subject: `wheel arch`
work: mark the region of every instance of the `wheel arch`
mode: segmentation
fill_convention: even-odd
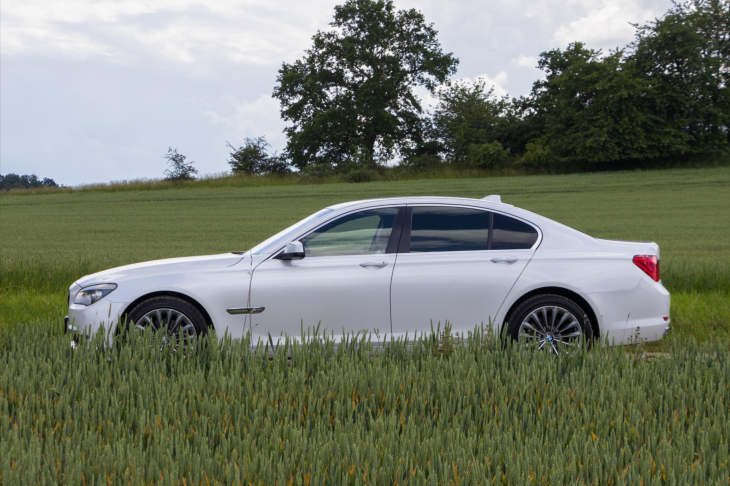
[[[541,287],[528,292],[516,299],[507,312],[500,331],[504,333],[507,320],[517,306],[527,299],[542,294],[555,294],[565,297],[574,301],[584,309],[590,321],[594,339],[600,339],[600,327],[598,321],[597,316],[593,307],[588,301],[579,294],[563,287]]]
[[[132,302],[123,310],[122,314],[123,318],[122,322],[125,322],[129,311],[133,309],[142,302],[150,298],[159,297],[174,297],[185,300],[198,309],[205,318],[207,326],[212,329],[215,329],[215,327],[209,313],[202,304],[190,296],[179,292],[171,291],[155,291],[143,295]],[[120,329],[118,325],[116,329]]]

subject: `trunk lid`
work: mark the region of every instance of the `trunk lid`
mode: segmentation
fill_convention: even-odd
[[[597,239],[597,240],[603,243],[607,243],[624,248],[628,251],[634,251],[638,254],[655,255],[658,259],[660,256],[660,251],[659,246],[657,243],[650,241],[639,241],[619,240]]]

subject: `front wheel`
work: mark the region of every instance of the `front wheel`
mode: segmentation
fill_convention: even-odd
[[[522,346],[532,349],[543,350],[559,355],[571,353],[583,346],[589,347],[593,338],[591,323],[586,313],[582,307],[573,301],[563,296],[552,294],[542,294],[527,299],[519,304],[508,317],[507,334]]]
[[[157,332],[164,329],[166,334],[161,338],[161,343],[172,346],[172,350],[196,348],[199,337],[207,332],[207,322],[199,310],[188,302],[180,298],[168,296],[160,296],[147,299],[135,306],[129,313],[127,319],[127,330],[145,331],[147,329]]]

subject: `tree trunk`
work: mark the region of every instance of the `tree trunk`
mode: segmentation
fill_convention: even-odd
[[[371,170],[377,170],[377,164],[374,157],[374,147],[376,140],[376,136],[374,135],[366,138],[365,142],[367,151],[368,151],[367,156],[367,160],[366,167]]]

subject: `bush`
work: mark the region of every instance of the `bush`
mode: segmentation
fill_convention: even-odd
[[[268,155],[268,149],[270,145],[263,136],[254,138],[245,138],[245,144],[237,149],[227,142],[227,146],[233,150],[230,155],[228,162],[234,174],[246,174],[250,175],[259,174],[287,174],[291,173],[291,165],[284,157],[276,154]]]
[[[469,146],[466,162],[469,166],[482,169],[493,169],[502,166],[509,158],[509,152],[505,150],[500,142],[495,141],[491,143],[479,144],[473,144]]]
[[[345,175],[345,181],[351,183],[361,183],[375,181],[373,180],[378,180],[380,176],[377,171],[365,168],[360,168],[351,171]]]
[[[440,170],[444,168],[444,161],[439,156],[426,153],[404,159],[401,163],[400,167],[409,171],[418,172],[431,172]]]
[[[528,142],[526,146],[526,151],[521,160],[525,164],[536,167],[549,167],[557,163],[558,159],[552,152],[548,146],[544,137]]]
[[[186,181],[195,179],[195,176],[198,172],[194,165],[194,161],[186,162],[186,156],[177,152],[177,148],[169,148],[167,154],[163,157],[169,162],[170,166],[165,172],[166,179],[172,181]]]

